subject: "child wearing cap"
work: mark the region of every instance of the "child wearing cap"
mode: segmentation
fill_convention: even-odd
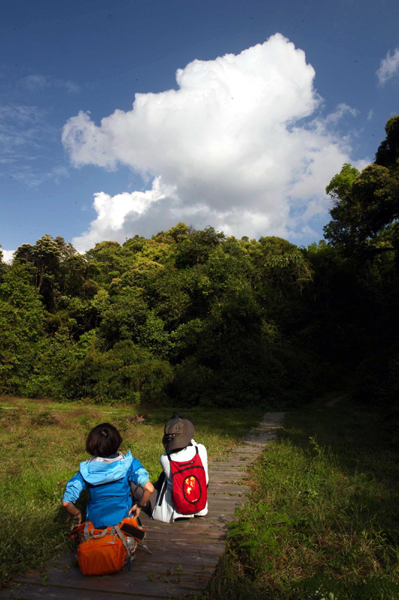
[[[172,500],[173,480],[171,466],[171,462],[182,463],[190,463],[194,458],[196,454],[198,454],[205,472],[206,486],[209,481],[208,469],[207,450],[203,444],[197,444],[194,439],[194,425],[188,419],[181,419],[178,413],[174,412],[170,421],[165,425],[163,438],[162,442],[166,451],[159,459],[163,472],[158,480],[154,485],[155,490],[152,495],[149,503],[152,516],[155,520],[171,523],[180,518],[188,518],[196,516],[205,516],[208,511],[208,507],[207,503],[203,509],[193,514],[183,514],[179,513]],[[141,493],[137,486],[132,486],[133,497],[140,499]]]
[[[181,462],[186,463],[192,460],[197,452],[200,458],[205,471],[206,482],[207,486],[209,482],[208,468],[207,451],[203,444],[197,444],[194,439],[194,426],[189,420],[180,418],[178,413],[174,413],[171,420],[165,426],[163,439],[162,441],[166,452],[159,459],[165,478],[152,513],[154,519],[166,522],[173,522],[179,518],[184,518],[196,516],[205,516],[208,511],[208,505],[206,504],[205,508],[197,513],[189,515],[179,513],[174,506],[172,498],[173,481],[171,469],[170,461]]]

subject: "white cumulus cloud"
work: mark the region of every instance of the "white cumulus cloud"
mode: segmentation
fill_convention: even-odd
[[[2,251],[3,257],[3,261],[8,264],[9,264],[12,262],[14,253],[16,251],[12,250],[5,250],[1,248],[0,249],[1,253]]]
[[[125,192],[112,197],[103,192],[95,193],[94,208],[98,214],[87,231],[72,241],[82,251],[105,239],[121,241],[135,234],[148,235],[169,227],[181,220],[198,227],[211,225],[227,234],[256,236],[263,235],[298,235],[309,232],[311,218],[327,212],[328,201],[323,191],[333,175],[340,170],[344,162],[350,161],[348,140],[333,133],[338,121],[348,115],[354,116],[355,111],[343,103],[325,120],[313,117],[322,102],[313,85],[315,70],[306,61],[305,54],[279,33],[267,40],[236,55],[229,54],[211,61],[196,60],[176,72],[177,89],[155,94],[136,94],[132,110],[127,112],[118,110],[95,125],[88,113],[81,112],[64,125],[62,140],[75,167],[92,164],[111,170],[125,164],[153,183],[148,191]]]
[[[389,80],[393,78],[394,76],[399,74],[399,48],[397,48],[392,55],[388,50],[387,56],[382,60],[379,68],[376,73],[380,84],[383,85]]]

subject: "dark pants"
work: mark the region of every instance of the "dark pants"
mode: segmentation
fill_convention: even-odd
[[[162,472],[157,480],[154,484],[154,491],[152,494],[143,511],[150,516],[151,516],[157,501],[163,483],[165,479],[165,474],[166,473]],[[144,492],[142,485],[136,485],[132,482],[130,482],[131,493],[133,501],[133,504],[140,502]]]

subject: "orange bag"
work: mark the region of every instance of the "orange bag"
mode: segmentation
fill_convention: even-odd
[[[80,544],[78,548],[78,561],[80,569],[83,575],[104,575],[114,573],[120,570],[127,560],[127,552],[125,547],[121,540],[115,535],[106,535],[103,537],[90,539]]]
[[[124,519],[118,525],[112,526],[102,529],[96,529],[91,521],[87,521],[74,528],[70,534],[69,537],[79,543],[78,550],[78,561],[81,572],[85,575],[104,575],[114,573],[118,571],[123,567],[127,560],[131,561],[133,555],[137,546],[137,541],[142,541],[145,537],[145,529],[140,526],[135,518],[129,517]]]

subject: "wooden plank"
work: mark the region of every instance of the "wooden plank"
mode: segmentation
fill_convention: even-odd
[[[190,540],[202,542],[206,537],[213,542],[211,543],[223,543],[225,536],[225,529],[220,530],[208,524],[207,525],[192,531],[192,532],[182,529],[178,531],[171,529],[171,531],[166,531],[163,529],[153,530],[150,537],[146,541],[147,546],[150,548],[153,542],[161,540],[167,540],[172,542],[190,539]]]
[[[239,447],[235,453],[235,455],[237,455],[240,457],[246,457],[252,460],[254,460],[258,455],[257,449],[252,446],[251,443],[244,442],[244,444]]]
[[[211,465],[209,468],[209,472],[219,472],[235,470],[239,471],[241,475],[245,472],[245,466],[240,460],[239,464],[234,462],[230,463],[231,464],[227,463],[223,465],[219,464],[220,465]]]
[[[209,472],[210,481],[211,483],[222,478],[222,481],[226,481],[229,479],[236,483],[240,482],[244,485],[248,485],[245,480],[248,476],[247,472],[241,471],[234,469],[229,469],[225,468],[227,469],[215,470],[210,469]]]
[[[138,572],[150,574],[152,573],[161,574],[168,574],[172,570],[178,567],[182,569],[182,573],[189,575],[200,575],[202,574],[207,576],[213,573],[215,564],[203,565],[199,564],[179,563],[176,565],[157,563],[134,561],[132,567],[135,573]],[[140,564],[138,569],[135,564]]]
[[[244,465],[241,462],[239,465],[231,464],[232,465],[220,466],[213,466],[209,468],[209,474],[213,473],[217,474],[222,473],[230,473],[232,472],[239,473],[240,476],[243,476],[246,470]]]
[[[227,464],[231,462],[243,460],[241,461],[248,461],[253,460],[258,455],[257,450],[251,445],[246,446],[241,446],[232,452],[229,457],[226,457],[222,459],[217,459],[213,461],[210,461],[209,465]]]
[[[197,552],[193,551],[189,552],[184,549],[178,550],[180,551],[175,550],[172,552],[164,552],[154,553],[151,557],[151,564],[175,565],[191,563],[194,564],[207,566],[216,564],[215,558],[221,554],[221,549],[219,548],[209,553],[204,547],[204,550]],[[142,552],[136,556],[135,565],[145,562],[150,564],[150,560],[147,555],[144,557]]]
[[[199,543],[193,543],[191,540],[191,536],[186,536],[185,540],[181,541],[173,541],[167,538],[159,540],[155,540],[151,541],[151,548],[150,546],[150,542],[148,542],[148,547],[152,553],[152,555],[141,549],[137,551],[140,554],[145,554],[150,562],[152,556],[159,554],[166,553],[170,554],[174,552],[183,550],[190,553],[197,554],[204,552],[208,554],[212,553],[215,551],[219,552],[223,544],[218,543],[218,541],[204,538]]]
[[[234,466],[241,466],[250,463],[258,456],[258,452],[254,452],[249,455],[242,455],[238,454],[232,457],[227,461],[221,461],[210,463],[209,467],[212,468],[222,466],[222,467],[227,465]]]
[[[209,516],[209,511],[214,510],[219,508],[235,506],[237,505],[242,506],[245,504],[245,498],[239,497],[241,496],[231,495],[232,496],[220,497],[222,496],[212,498],[208,504],[208,513],[204,520]]]
[[[172,523],[164,523],[157,521],[151,521],[150,524],[151,529],[148,529],[147,541],[151,540],[151,531],[163,531],[167,532],[171,535],[183,530],[190,529],[190,535],[194,535],[205,530],[210,526],[214,532],[223,531],[223,526],[211,522],[208,515],[204,517],[187,519],[179,519]]]
[[[131,592],[134,585],[138,591],[144,591],[145,584],[154,581],[166,584],[174,583],[186,588],[197,588],[206,585],[211,575],[209,569],[207,572],[201,571],[188,573],[184,573],[177,567],[163,570],[155,569],[151,571],[146,571],[135,569],[133,564],[132,571],[129,571],[126,566],[118,575],[98,576],[87,577],[81,574],[79,568],[71,568],[67,573],[58,569],[51,569],[46,575],[46,580],[45,585],[53,587],[57,586],[84,589],[99,589],[105,591],[114,592],[116,581],[118,592]],[[23,584],[36,585],[40,586],[44,584],[42,577],[38,576],[33,578],[19,578],[17,581]]]
[[[171,542],[168,540],[161,540],[157,542],[153,542],[150,549],[152,554],[140,549],[136,553],[134,563],[135,565],[144,563],[148,564],[152,563],[168,565],[175,565],[183,563],[205,565],[213,564],[213,557],[218,556],[223,551],[224,545],[217,542],[212,544],[209,540],[204,539],[202,543],[195,545],[190,543],[189,537],[185,542]]]
[[[169,532],[170,535],[173,535],[177,532],[189,529],[191,534],[195,536],[195,532],[199,532],[203,529],[207,527],[208,521],[207,514],[205,517],[187,518],[176,519],[173,523],[165,523],[153,520],[148,525],[147,534],[147,540],[151,540],[151,532],[163,530],[161,531]]]
[[[208,498],[208,507],[217,504],[222,501],[226,501],[228,502],[233,501],[237,502],[238,501],[242,504],[244,504],[246,500],[246,495],[238,493],[240,491],[226,493],[224,494],[219,491],[209,495]]]
[[[209,477],[211,481],[212,479],[212,475],[215,476],[224,475],[224,476],[228,474],[230,475],[234,475],[237,477],[241,478],[245,475],[245,471],[242,467],[238,468],[237,468],[233,466],[226,466],[225,468],[217,467],[213,467],[209,469]]]
[[[239,481],[230,480],[222,478],[217,479],[219,480],[212,480],[209,486],[208,491],[212,492],[213,491],[221,491],[225,490],[227,493],[236,491],[245,495],[251,490],[251,487]]]
[[[236,483],[237,484],[232,483],[228,483],[219,481],[215,481],[211,480],[209,484],[208,491],[208,495],[215,491],[221,491],[225,493],[234,492],[236,491],[243,494],[251,490],[250,486],[242,484]]]
[[[173,523],[165,523],[158,521],[151,521],[151,529],[146,531],[148,532],[147,540],[151,539],[152,532],[163,531],[167,532],[170,535],[175,535],[178,533],[183,531],[188,528],[190,529],[190,535],[194,535],[198,532],[200,532],[205,529],[208,530],[210,524],[207,516],[201,518],[178,520]],[[212,525],[212,531],[215,533],[223,531],[223,526],[219,525]]]
[[[232,495],[223,497],[220,496],[212,498],[208,504],[208,514],[211,509],[215,509],[219,507],[237,505],[243,506],[245,503],[245,498],[235,495]]]
[[[211,573],[213,569],[212,565],[206,565],[190,564],[170,566],[157,563],[156,574],[167,574],[169,573],[178,567],[182,574],[207,574]],[[70,553],[66,553],[53,564],[48,567],[48,574],[54,569],[61,571],[65,574],[73,570],[75,570],[83,578],[78,567],[76,557]],[[154,573],[154,565],[150,561],[152,555],[147,555],[148,559],[146,563],[145,560],[134,560],[132,566],[135,573]],[[20,578],[20,580],[28,581],[32,578]],[[136,561],[139,566],[136,569]],[[127,566],[123,568],[127,571]],[[116,575],[111,576],[115,577]]]
[[[238,486],[227,486],[229,485],[223,486],[223,485],[218,487],[212,488],[208,493],[208,504],[214,500],[214,499],[218,499],[223,497],[230,498],[234,497],[235,498],[240,498],[243,503],[244,503],[247,497],[247,493],[242,491]]]
[[[161,530],[154,532],[154,533],[150,540],[147,540],[147,545],[150,550],[153,543],[163,540],[174,542],[179,542],[189,539],[196,543],[203,542],[205,538],[215,543],[224,543],[226,532],[225,528],[220,532],[215,532],[214,528],[204,528],[199,531],[191,534],[190,532],[183,530],[181,532],[177,532],[172,535],[167,532]],[[214,526],[214,523],[210,524]]]
[[[0,598],[4,600],[8,599],[13,600],[41,600],[45,598],[57,600],[119,600],[126,598],[149,600],[170,599],[174,597],[181,597],[188,594],[201,593],[203,588],[199,587],[154,581],[150,581],[143,583],[132,581],[131,587],[123,591],[119,591],[119,582],[117,586],[115,582],[113,591],[105,591],[100,588],[93,588],[61,586],[49,586],[30,584],[22,584],[19,586],[0,591]],[[87,578],[88,581],[92,578]]]
[[[208,505],[208,512],[210,508],[214,508],[218,506],[223,505],[223,503],[230,504],[235,504],[239,503],[242,506],[245,502],[246,498],[241,496],[235,495],[228,495],[224,496],[219,495],[209,498]],[[206,515],[204,518],[206,519]]]

